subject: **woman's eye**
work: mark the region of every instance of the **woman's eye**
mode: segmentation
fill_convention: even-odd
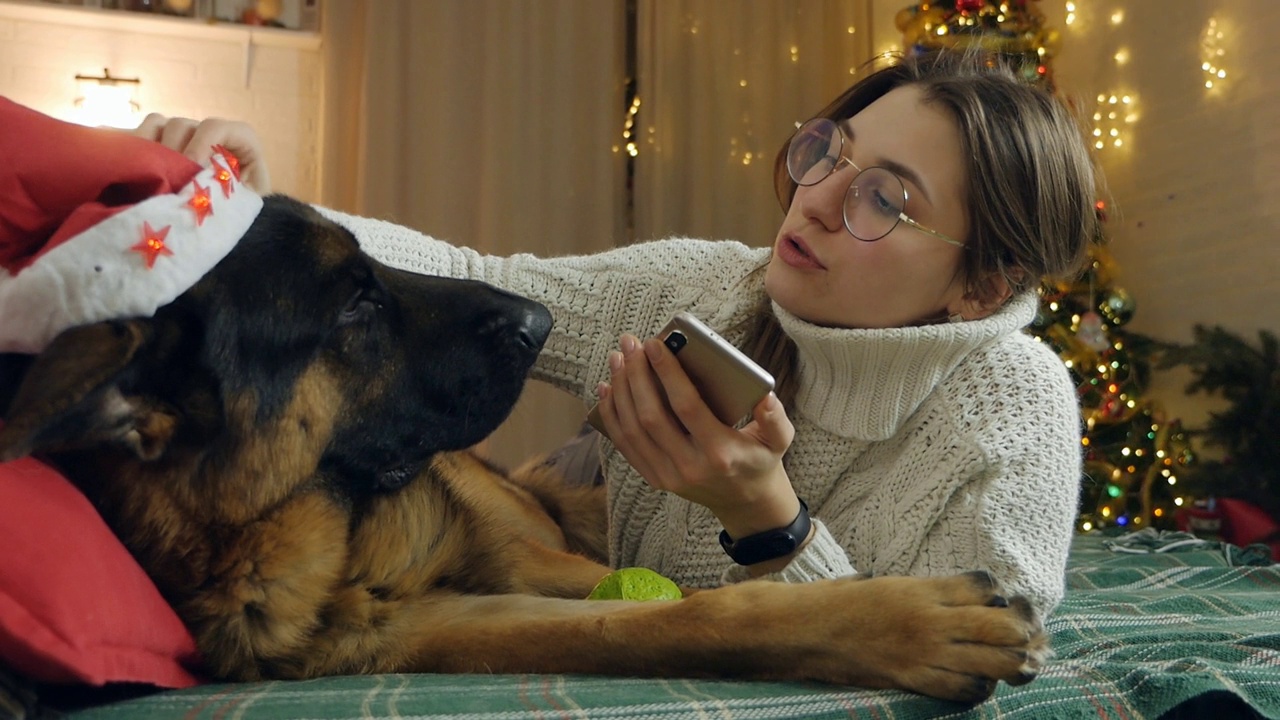
[[[897,217],[902,211],[896,204],[892,202],[881,192],[878,190],[873,193],[873,205],[877,211],[887,216]]]

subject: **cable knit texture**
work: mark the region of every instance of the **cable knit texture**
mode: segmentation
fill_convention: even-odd
[[[1077,506],[1080,471],[1080,422],[1074,390],[1065,367],[1052,351],[1022,331],[1035,314],[1037,299],[1032,292],[1015,298],[993,316],[977,321],[880,330],[831,329],[810,324],[773,305],[780,322],[799,349],[799,389],[796,406],[788,411],[797,435],[783,462],[797,492],[811,508],[817,532],[804,551],[771,579],[795,582],[856,573],[938,575],[986,568],[1010,591],[1024,594],[1044,613],[1062,599],[1066,557]],[[732,330],[763,298],[763,272],[769,250],[731,242],[677,238],[634,245],[591,256],[549,258],[484,256],[393,224],[321,209],[324,214],[353,231],[365,252],[390,265],[415,272],[483,280],[547,304],[556,324],[532,374],[591,403],[597,383],[608,378],[606,357],[622,332],[651,336],[678,310],[688,310],[736,343]],[[681,584],[703,588],[747,578],[744,570],[730,562],[718,545],[719,523],[709,510],[668,493],[654,492],[606,440],[601,451],[609,498],[611,562],[617,567],[639,565],[653,568]]]

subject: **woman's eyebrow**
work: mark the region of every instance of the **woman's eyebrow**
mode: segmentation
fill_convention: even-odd
[[[915,171],[899,162],[881,157],[873,165],[889,170],[918,188],[926,201],[931,205],[933,204],[930,196],[923,182]],[[855,133],[849,121],[846,119],[842,129],[851,144],[855,144]]]

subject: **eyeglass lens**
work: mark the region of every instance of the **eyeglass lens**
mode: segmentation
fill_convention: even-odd
[[[883,168],[872,167],[857,173],[844,197],[843,214],[846,227],[856,238],[866,241],[878,240],[892,231],[897,224],[905,206],[905,187],[895,174]],[[827,118],[812,119],[800,127],[790,142],[787,157],[788,172],[793,181],[802,186],[814,185],[832,173],[841,156],[843,137],[835,123]]]

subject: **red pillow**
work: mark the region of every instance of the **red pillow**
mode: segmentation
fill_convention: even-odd
[[[198,655],[190,633],[130,553],[114,535],[87,499],[54,469],[29,457],[0,465],[0,619],[0,662],[31,679],[48,682],[79,682],[99,685],[111,682],[133,682],[173,688],[197,685]]]

